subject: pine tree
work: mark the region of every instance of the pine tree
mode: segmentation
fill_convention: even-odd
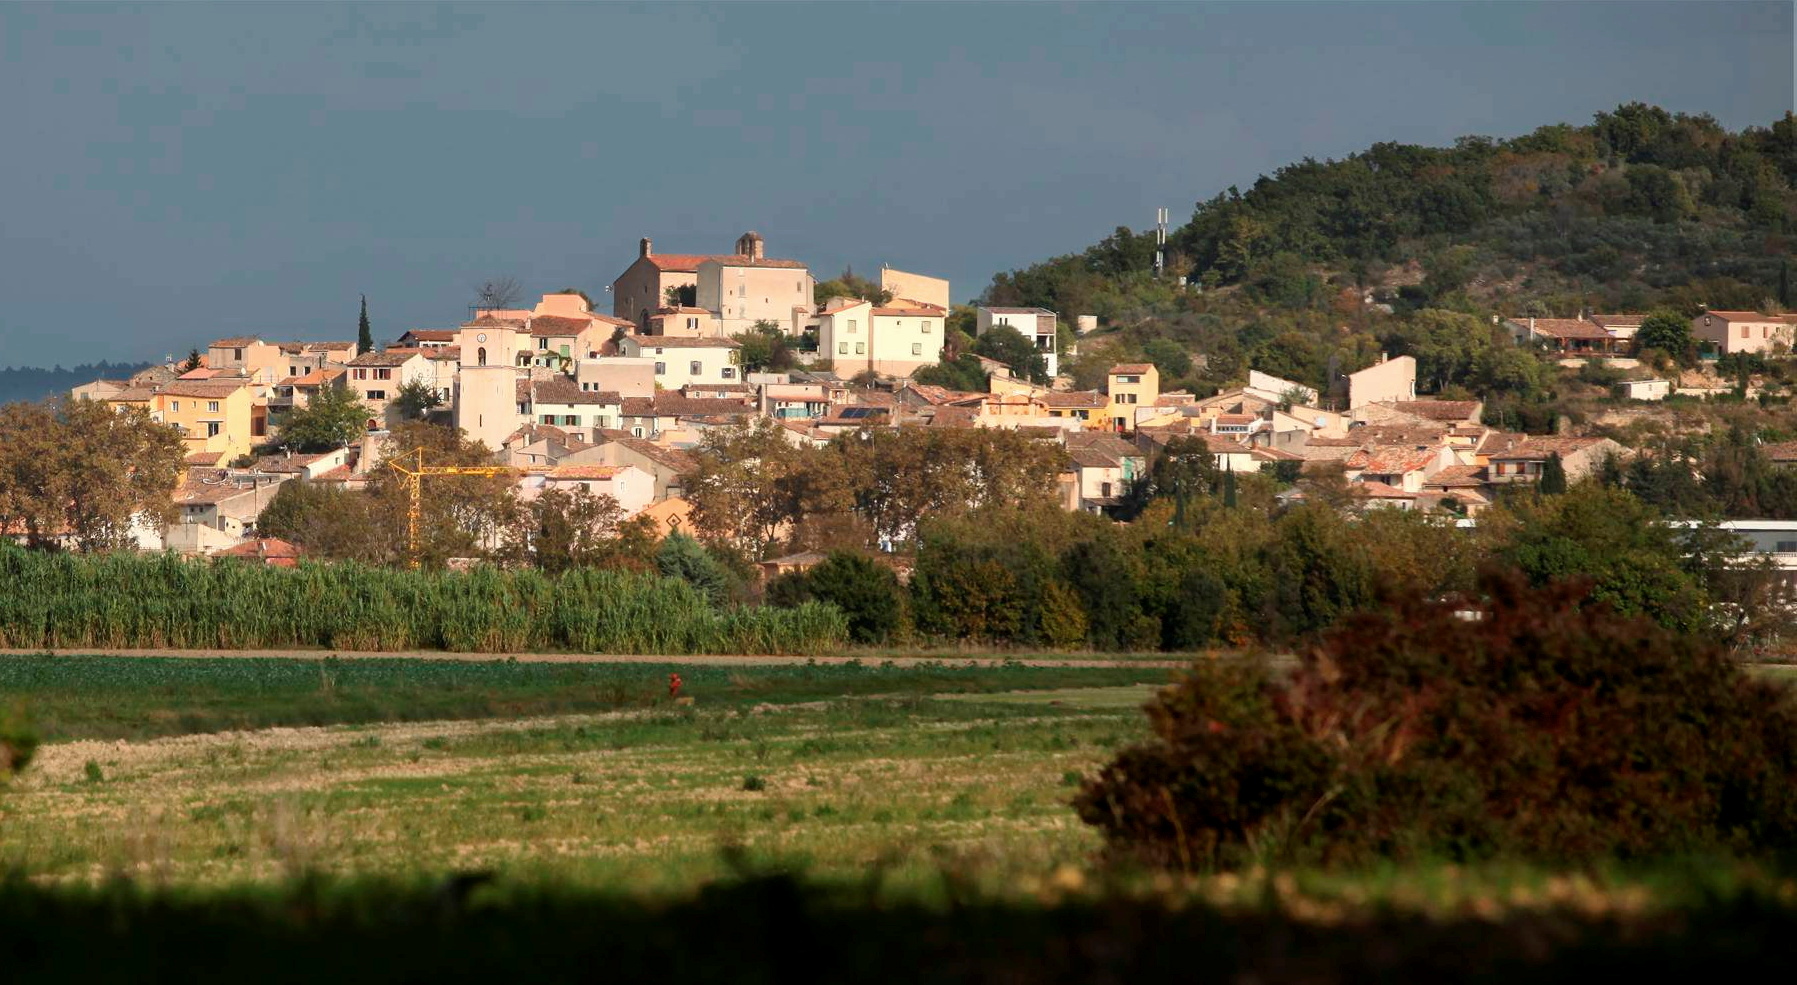
[[[358,334],[358,353],[366,353],[374,351],[374,344],[367,309],[366,297],[364,293],[361,297],[361,305]]]
[[[1567,489],[1567,481],[1560,455],[1556,452],[1551,454],[1544,464],[1538,485],[1539,491],[1544,495],[1556,495],[1565,493]]]

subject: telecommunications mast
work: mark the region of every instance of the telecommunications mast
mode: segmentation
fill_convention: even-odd
[[[1157,245],[1155,257],[1155,275],[1158,280],[1163,275],[1165,260],[1166,228],[1169,211],[1165,208],[1157,208]]]

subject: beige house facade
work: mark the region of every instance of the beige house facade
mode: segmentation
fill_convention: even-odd
[[[790,335],[798,335],[814,307],[814,281],[804,262],[766,257],[764,238],[752,231],[739,238],[735,255],[709,258],[698,265],[696,281],[696,306],[716,314],[718,334],[731,335],[747,330],[760,321],[774,322]]]
[[[1379,363],[1348,376],[1348,398],[1350,411],[1370,404],[1400,401],[1413,401],[1416,397],[1416,360],[1408,355],[1391,358],[1382,355]]]
[[[626,358],[652,360],[655,383],[665,390],[674,390],[688,385],[715,382],[740,382],[741,370],[737,363],[738,342],[727,338],[692,338],[630,335],[623,338],[619,345],[620,355]]]
[[[946,311],[952,307],[950,282],[945,279],[884,267],[880,273],[880,288],[890,294],[892,304],[903,307],[902,302],[939,307]]]
[[[1779,351],[1789,351],[1793,342],[1793,334],[1797,327],[1797,315],[1775,314],[1739,311],[1706,311],[1692,319],[1691,330],[1694,338],[1712,344],[1721,355],[1746,352],[1765,353],[1777,347]]]

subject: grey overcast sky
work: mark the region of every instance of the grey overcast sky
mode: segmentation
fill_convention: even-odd
[[[459,322],[480,278],[511,273],[530,293],[579,286],[599,300],[646,234],[665,252],[727,252],[741,231],[760,230],[774,255],[802,258],[820,275],[890,265],[951,278],[956,299],[973,298],[995,272],[1088,246],[1118,225],[1149,226],[1158,205],[1183,222],[1195,202],[1301,157],[1339,157],[1383,139],[1438,144],[1467,133],[1509,136],[1636,100],[1713,115],[1731,128],[1767,124],[1793,106],[1793,3],[1292,3],[771,5],[743,2],[718,5],[330,5],[309,3],[0,5],[0,366],[176,355],[215,336],[254,333],[270,338],[353,338],[358,293],[367,292],[377,338]]]

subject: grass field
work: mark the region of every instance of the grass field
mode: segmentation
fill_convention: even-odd
[[[28,771],[0,793],[0,963],[65,978],[71,953],[159,955],[178,939],[251,960],[287,954],[272,978],[417,977],[421,968],[503,974],[509,960],[588,968],[600,947],[608,968],[656,967],[693,949],[691,980],[792,981],[795,946],[848,980],[1068,980],[1178,972],[1201,956],[1174,941],[1204,942],[1204,966],[1274,979],[1494,974],[1630,956],[1644,968],[1702,958],[1704,968],[1750,968],[1797,927],[1797,885],[1787,870],[1732,860],[1685,860],[1646,866],[1423,865],[1353,873],[1261,870],[1166,877],[1110,872],[1095,864],[1099,840],[1066,806],[1078,779],[1146,729],[1138,707],[1169,671],[1150,667],[580,664],[397,660],[209,660],[0,658],[0,695],[26,702],[49,739]],[[664,680],[678,666],[694,706],[669,706]],[[466,908],[457,886],[469,872],[485,880]],[[910,955],[889,967],[876,944],[891,933],[890,952]],[[190,979],[193,966],[164,966],[161,977]],[[376,943],[393,967],[367,963]]]

